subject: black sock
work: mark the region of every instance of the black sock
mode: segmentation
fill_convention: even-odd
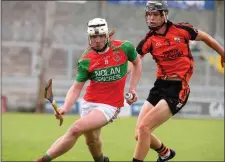
[[[133,162],[142,162],[144,161],[140,160],[133,158]]]

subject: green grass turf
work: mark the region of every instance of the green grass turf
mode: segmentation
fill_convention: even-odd
[[[58,122],[53,115],[37,114],[8,113],[2,115],[2,161],[12,161],[16,160],[25,161],[33,161],[43,155],[48,148],[59,136],[63,135],[68,128],[79,116],[66,115],[63,127],[58,127]],[[173,118],[159,128],[154,132],[166,145],[175,149],[178,155],[173,160],[178,161],[184,160],[187,161],[195,161],[199,160],[203,161],[207,160],[211,161],[216,160],[224,161],[224,120],[191,119],[177,119]],[[137,118],[135,117],[125,117],[117,120],[113,123],[107,126],[102,129],[103,144],[103,148],[105,155],[109,156],[111,161],[131,161],[135,146],[134,134],[134,130]],[[92,161],[90,154],[82,136],[72,150],[57,159],[61,161]],[[157,155],[154,151],[150,151],[145,161],[156,160]]]

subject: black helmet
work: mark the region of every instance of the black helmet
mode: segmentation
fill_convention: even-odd
[[[153,11],[163,11],[168,12],[168,6],[166,1],[147,1],[146,6],[145,12],[146,10],[146,12]]]
[[[149,0],[151,1],[147,1],[145,11],[146,13],[149,12],[159,11],[161,15],[165,17],[165,20],[163,24],[159,26],[153,27],[149,26],[151,25],[148,26],[150,30],[151,30],[155,31],[160,29],[166,22],[167,24],[167,18],[169,17],[167,17],[169,10],[168,11],[168,6],[166,1],[153,1]]]

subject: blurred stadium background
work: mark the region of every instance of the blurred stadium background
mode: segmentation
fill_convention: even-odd
[[[42,104],[46,107],[42,110],[46,113],[52,113],[51,106],[43,100],[41,85],[44,85],[51,77],[53,80],[53,92],[59,105],[63,104],[64,98],[69,87],[72,85],[75,75],[78,59],[87,46],[87,42],[86,25],[89,20],[96,17],[101,17],[106,18],[110,28],[116,28],[115,39],[125,39],[131,41],[136,45],[148,30],[145,23],[144,16],[144,1],[127,1],[110,0],[106,1],[51,1],[47,2],[43,1],[3,1],[2,4],[2,97],[1,95],[3,118],[3,132],[6,130],[8,125],[4,121],[16,120],[15,112],[20,112],[19,116],[25,112],[41,112],[36,108]],[[190,82],[191,90],[190,99],[187,105],[176,117],[205,118],[210,118],[210,120],[224,119],[224,70],[220,65],[219,55],[207,47],[204,43],[192,42],[191,47],[195,61],[195,72]],[[188,22],[197,28],[207,32],[224,45],[224,1],[169,1],[169,19],[176,22]],[[120,116],[137,116],[140,110],[140,107],[147,95],[155,80],[155,64],[150,55],[145,57],[143,64],[143,74],[137,90],[139,97],[139,101],[130,107],[126,105]],[[79,114],[79,100],[74,106],[71,114]],[[3,144],[2,151],[4,156],[4,144],[7,140],[3,133]],[[15,160],[17,157],[11,158],[10,153],[5,160]],[[8,112],[14,112],[13,115],[8,115]],[[219,127],[221,131],[223,137],[224,131]],[[36,129],[42,129],[42,125]],[[220,156],[217,160],[223,160]],[[7,145],[8,149],[12,145]],[[47,148],[42,148],[42,152]],[[133,127],[130,131],[133,133]],[[204,159],[207,160],[215,160],[213,159]],[[23,123],[27,123],[26,119]],[[32,158],[24,160],[32,160]]]

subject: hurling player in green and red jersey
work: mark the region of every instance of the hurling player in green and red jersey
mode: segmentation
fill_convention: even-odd
[[[146,35],[144,39],[140,41],[136,49],[143,58],[145,54],[150,53],[157,64],[157,71],[156,80],[143,106],[139,115],[136,127],[136,137],[137,143],[133,157],[133,162],[143,162],[149,150],[149,147],[157,152],[159,156],[156,162],[166,162],[175,156],[175,150],[166,147],[152,132],[158,127],[169,119],[183,108],[187,101],[190,91],[188,83],[193,73],[194,67],[194,61],[189,47],[189,43],[191,40],[202,41],[217,52],[221,57],[221,64],[223,67],[224,59],[224,48],[218,44],[218,42],[205,32],[193,28],[192,25],[185,23],[179,23],[177,24],[172,22],[167,19],[168,15],[168,9],[166,1],[148,1],[146,5],[145,16],[147,25],[150,30]]]
[[[129,92],[133,94],[134,98],[128,102],[131,103],[137,101],[137,96],[135,90],[141,74],[141,60],[134,47],[129,41],[115,40],[109,39],[109,33],[106,19],[96,18],[89,21],[87,32],[88,32],[89,46],[83,54],[78,62],[78,66],[76,80],[67,93],[64,105],[59,109],[60,115],[56,117],[60,119],[62,115],[69,111],[80,95],[80,93],[86,81],[90,79],[90,83],[87,88],[81,104],[81,118],[73,123],[66,133],[53,144],[42,158],[38,159],[38,161],[50,161],[69,151],[75,144],[77,140],[81,135],[85,136],[86,143],[95,162],[105,162],[109,161],[108,157],[104,156],[102,150],[102,144],[100,136],[101,128],[116,119],[121,107],[124,107],[124,91],[128,69],[128,61],[132,62],[133,69],[131,76]]]

